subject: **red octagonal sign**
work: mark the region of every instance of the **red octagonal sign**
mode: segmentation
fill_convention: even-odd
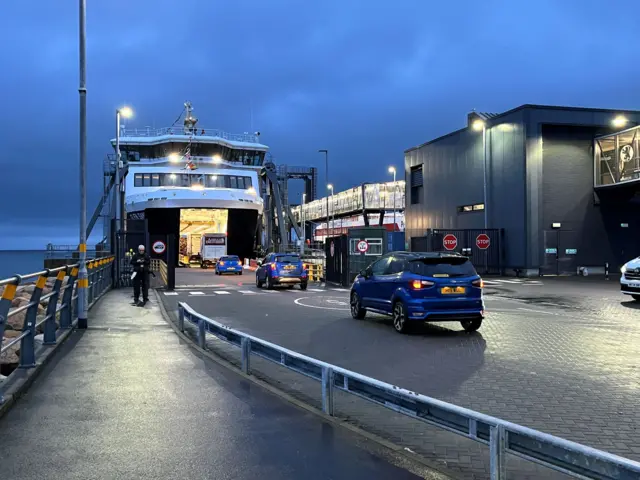
[[[479,249],[486,250],[490,245],[490,238],[488,235],[484,234],[479,234],[476,239],[476,245]]]
[[[444,236],[443,241],[443,245],[446,250],[454,250],[457,246],[457,237],[452,234],[448,234]]]

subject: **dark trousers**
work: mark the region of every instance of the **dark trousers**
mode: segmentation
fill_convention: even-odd
[[[143,301],[148,301],[148,286],[149,288],[148,274],[145,272],[138,272],[133,280],[134,294],[134,298],[136,301],[139,300],[140,294],[142,289]]]

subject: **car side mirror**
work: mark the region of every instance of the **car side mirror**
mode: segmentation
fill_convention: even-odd
[[[369,267],[366,268],[366,269],[360,272],[360,273],[364,278],[368,278],[372,276],[372,269]]]

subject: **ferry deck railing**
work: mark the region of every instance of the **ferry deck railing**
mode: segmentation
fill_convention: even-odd
[[[72,264],[23,275],[19,275],[1,280],[2,295],[0,299],[0,356],[8,354],[14,345],[20,343],[18,369],[29,369],[36,366],[36,336],[41,326],[43,334],[42,345],[55,345],[62,331],[72,329],[77,320],[78,311],[76,286],[79,264]],[[114,256],[87,260],[88,277],[87,300],[90,309],[98,299],[111,288]],[[26,311],[20,330],[17,335],[5,338],[10,318]],[[30,299],[23,305],[12,307],[16,294],[26,291]],[[0,404],[3,403],[2,384],[0,384]],[[45,313],[41,315],[38,311],[40,306],[45,307]],[[46,282],[51,278],[55,279],[52,285]],[[22,286],[26,290],[18,290]]]
[[[171,127],[153,128],[149,127],[139,128],[123,128],[120,135],[121,139],[135,137],[156,137],[168,135],[183,136],[191,136],[191,133],[184,132],[184,127],[179,125]],[[229,133],[219,129],[210,129],[203,127],[195,127],[195,136],[200,137],[204,136],[209,137],[214,137],[231,141],[260,144],[258,135],[249,133],[237,134]]]
[[[490,457],[490,479],[503,480],[507,477],[507,453],[577,478],[590,479],[632,480],[640,478],[640,463],[561,438],[407,390],[310,357],[228,327],[197,312],[184,302],[179,302],[178,328],[184,333],[185,320],[198,328],[198,347],[206,349],[206,334],[210,333],[222,341],[241,349],[241,367],[244,374],[251,375],[251,356],[260,357],[321,383],[322,409],[326,415],[334,416],[334,392],[338,390],[361,398],[373,403],[488,446]]]

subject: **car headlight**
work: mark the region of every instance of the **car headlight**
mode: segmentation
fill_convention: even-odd
[[[623,265],[620,270],[622,274],[623,273],[624,274],[627,270],[626,265]]]

